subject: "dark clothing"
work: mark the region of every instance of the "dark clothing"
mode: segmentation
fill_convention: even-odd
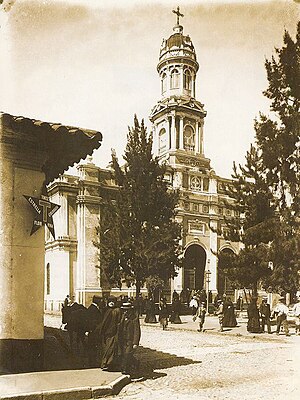
[[[236,306],[236,310],[242,311],[243,309],[243,301],[242,297],[240,297],[237,299]]]
[[[226,300],[223,305],[223,327],[233,327],[237,326],[237,322],[234,310],[234,306],[231,300]]]
[[[98,355],[98,337],[95,331],[96,327],[100,324],[102,317],[101,313],[97,306],[92,303],[88,308],[86,312],[88,332],[87,348],[89,364],[90,367],[95,367],[99,366]]]
[[[146,314],[144,322],[147,323],[157,323],[155,312],[156,311],[156,307],[155,302],[151,299],[147,299],[149,300],[145,300],[145,314]]]
[[[121,360],[122,368],[122,372],[127,374],[132,372],[137,367],[137,362],[134,357],[134,346],[138,346],[140,340],[141,332],[139,319],[137,314],[132,310],[128,311],[130,312],[125,312],[121,320],[119,330],[119,338],[120,346],[122,361]]]
[[[289,331],[287,319],[287,315],[286,314],[282,314],[277,316],[277,321],[276,319],[277,326],[276,333],[279,334],[281,325],[283,326],[285,334],[288,335],[289,335]]]
[[[259,311],[256,302],[251,301],[248,307],[247,313],[248,315],[247,331],[253,333],[260,333],[261,331],[260,320]]]
[[[100,355],[101,360],[100,364],[101,368],[113,368],[117,362],[118,358],[120,354],[119,341],[119,326],[121,321],[122,313],[119,308],[107,308],[104,315],[102,324],[100,324],[99,331],[97,328],[98,341],[100,338],[101,356]]]
[[[267,325],[268,334],[269,333],[271,333],[271,324],[270,319],[271,313],[270,306],[268,303],[264,303],[264,302],[260,305],[259,312],[260,310],[261,320],[261,329],[263,333],[265,329],[265,325]]]
[[[180,324],[182,323],[181,318],[180,320],[180,315],[181,303],[179,299],[179,298],[173,300],[171,313],[170,317],[170,321],[171,323]]]
[[[96,305],[92,303],[88,308],[87,311],[87,316],[89,328],[89,331],[94,331],[97,326],[101,321],[101,313],[99,309]]]
[[[66,297],[64,301],[63,306],[66,307],[69,305],[70,301],[69,297]]]
[[[179,300],[179,295],[174,289],[172,296],[172,302]]]
[[[163,329],[164,330],[165,330],[168,324],[168,320],[169,314],[166,304],[161,304],[159,308],[159,320],[161,325]]]

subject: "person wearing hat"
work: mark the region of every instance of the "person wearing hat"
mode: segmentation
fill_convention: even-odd
[[[119,342],[120,348],[122,373],[127,374],[131,374],[137,370],[138,363],[134,356],[134,350],[138,347],[141,335],[140,323],[138,314],[135,310],[131,302],[127,302],[122,304],[121,308],[122,312],[122,316],[119,329]]]
[[[224,300],[220,299],[218,300],[217,301],[217,309],[216,314],[218,317],[220,329],[218,330],[221,332],[223,332],[223,326],[224,310],[223,301]]]
[[[161,299],[159,305],[159,320],[160,324],[163,329],[165,331],[168,325],[169,313],[166,299],[165,297]]]
[[[102,300],[97,296],[93,295],[92,302],[86,311],[86,327],[88,332],[87,349],[89,364],[90,367],[98,367],[97,351],[98,353],[98,336],[96,330],[97,326],[101,323],[102,319],[102,311],[99,306]]]
[[[277,325],[276,334],[279,335],[281,325],[282,326],[283,326],[285,333],[286,336],[290,336],[289,331],[287,319],[287,317],[289,310],[287,306],[283,303],[284,297],[280,297],[278,302],[273,311],[272,315],[277,315],[277,319],[276,321]]]
[[[114,370],[118,363],[118,358],[120,354],[119,345],[119,327],[122,317],[122,313],[120,309],[116,305],[116,298],[112,296],[107,299],[107,307],[104,313],[103,320],[99,327],[97,329],[97,335],[100,342],[100,367],[104,370]]]
[[[189,303],[189,306],[192,310],[192,315],[195,316],[198,306],[197,296],[193,296]]]
[[[198,332],[201,332],[203,329],[204,324],[205,320],[206,310],[206,306],[204,302],[200,302],[198,308],[197,308],[195,316],[193,318],[194,323],[198,317],[199,321],[199,327]]]
[[[295,318],[295,333],[299,335],[300,333],[300,298],[298,298],[296,303],[295,304],[293,308],[293,314]]]
[[[263,298],[259,309],[261,318],[261,326],[262,332],[265,332],[265,325],[267,325],[267,330],[268,334],[271,334],[271,324],[270,320],[271,314],[270,306],[267,302],[267,298]]]

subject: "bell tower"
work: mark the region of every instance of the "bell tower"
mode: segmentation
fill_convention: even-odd
[[[179,164],[185,161],[181,156],[188,155],[189,159],[198,160],[199,165],[209,168],[209,160],[205,158],[204,154],[203,139],[203,132],[204,120],[206,113],[201,102],[196,100],[196,78],[199,67],[196,57],[194,46],[189,36],[183,34],[183,27],[179,22],[179,18],[183,16],[178,8],[174,12],[177,16],[177,22],[173,29],[173,33],[168,39],[164,39],[161,46],[157,68],[161,84],[161,98],[154,107],[151,112],[150,119],[153,125],[153,149],[154,155],[171,164]]]

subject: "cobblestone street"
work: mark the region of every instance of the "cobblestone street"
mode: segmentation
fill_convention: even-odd
[[[295,336],[293,329],[291,337],[264,334],[258,335],[246,333],[246,318],[239,319],[239,327],[230,329],[223,333],[217,333],[217,317],[211,317],[207,319],[206,332],[196,332],[197,325],[191,322],[191,316],[183,316],[183,325],[170,325],[165,332],[157,325],[144,325],[142,320],[142,336],[137,355],[141,363],[144,380],[130,383],[114,398],[126,400],[163,399],[179,399],[186,400],[217,399],[242,400],[246,399],[261,400],[272,400],[276,399],[295,400],[300,398],[300,336]],[[59,327],[60,318],[48,315],[46,318],[48,326]]]
[[[144,326],[142,330],[142,339],[141,344],[145,349],[141,348],[138,355],[142,363],[151,362],[154,370],[154,376],[141,382],[134,382],[124,388],[117,398],[122,399],[228,399],[233,400],[238,399],[273,400],[277,398],[290,400],[299,399],[300,393],[299,349],[300,337],[266,337],[266,335],[253,337],[192,332],[172,328],[168,331],[163,331],[156,327]],[[147,348],[156,349],[157,353],[148,354]]]

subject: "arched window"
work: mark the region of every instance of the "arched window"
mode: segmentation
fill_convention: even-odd
[[[192,77],[191,73],[189,69],[186,69],[184,72],[184,89],[191,90],[192,86]]]
[[[179,88],[179,71],[177,69],[173,69],[175,70],[172,70],[171,75],[171,89],[178,88]]]
[[[163,127],[159,132],[159,153],[161,153],[165,151],[167,147],[167,136],[166,131]]]
[[[184,129],[184,149],[192,151],[194,151],[195,147],[195,136],[193,128],[189,125],[187,125]]]
[[[49,295],[50,295],[50,263],[47,263],[46,268],[46,294]]]
[[[163,73],[161,78],[161,82],[162,88],[161,86],[162,90],[161,88],[162,91],[162,94],[166,92],[167,86],[167,77],[166,73]]]

